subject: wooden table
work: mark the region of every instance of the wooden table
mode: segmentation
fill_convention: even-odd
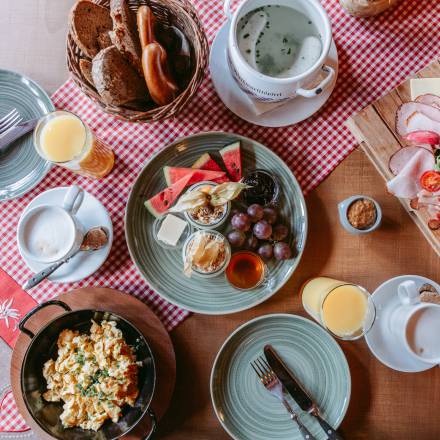
[[[419,274],[438,280],[439,260],[396,199],[386,194],[382,180],[363,154],[357,150],[340,165],[328,179],[307,197],[310,220],[309,236],[305,253],[300,266],[288,284],[270,300],[251,310],[227,316],[211,317],[200,315],[192,316],[171,333],[177,356],[177,385],[172,405],[162,424],[158,438],[170,440],[220,440],[229,438],[218,423],[211,405],[209,393],[209,378],[212,362],[222,342],[236,327],[254,317],[269,313],[282,312],[304,314],[298,296],[298,289],[302,282],[312,276],[323,274],[361,284],[372,291],[384,280],[400,274]],[[440,438],[440,373],[438,369],[416,374],[398,373],[380,364],[370,353],[365,342],[341,343],[349,362],[353,381],[352,400],[342,428],[347,440],[434,440]],[[0,66],[19,71],[32,77],[51,93],[67,77],[64,58],[64,44],[68,9],[74,0],[1,0],[0,5]],[[349,195],[360,193],[372,196],[382,205],[385,223],[377,233],[359,237],[349,235],[340,226],[337,213],[337,203]]]

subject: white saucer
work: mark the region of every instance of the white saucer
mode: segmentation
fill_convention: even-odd
[[[385,282],[376,289],[372,296],[374,302],[376,307],[376,320],[372,327],[365,337],[367,343],[371,351],[380,362],[392,369],[403,372],[419,372],[427,370],[433,367],[434,365],[416,360],[406,355],[404,347],[400,345],[388,326],[390,313],[397,308],[400,303],[397,294],[397,288],[400,283],[407,280],[413,280],[416,284],[418,288],[427,283],[432,284],[440,293],[440,285],[424,277],[413,275],[406,275],[393,278]]]
[[[67,283],[79,281],[89,276],[98,270],[108,257],[112,245],[113,237],[113,226],[109,214],[103,205],[92,195],[84,190],[84,199],[77,213],[77,217],[86,230],[96,226],[105,226],[109,232],[109,241],[107,245],[98,251],[90,252],[80,252],[67,263],[62,266],[47,278],[53,282]],[[65,195],[70,187],[59,187],[44,192],[31,201],[22,214],[20,221],[24,214],[32,208],[45,204],[56,205],[61,206]],[[34,272],[39,272],[49,264],[40,263],[24,256],[21,249],[20,243],[17,244],[22,257],[30,269]]]
[[[267,127],[281,127],[295,124],[306,119],[318,111],[326,102],[330,96],[335,86],[338,72],[338,56],[336,46],[333,39],[329,55],[326,63],[335,69],[336,75],[333,83],[328,86],[323,93],[314,98],[309,98],[297,97],[287,102],[283,105],[260,115],[256,115],[251,105],[250,99],[239,87],[231,75],[228,65],[226,54],[227,43],[230,24],[228,20],[219,30],[214,40],[211,48],[209,65],[212,80],[217,93],[226,107],[238,116],[243,119],[254,124]]]

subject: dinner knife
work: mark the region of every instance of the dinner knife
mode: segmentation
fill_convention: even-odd
[[[9,129],[0,135],[0,152],[2,152],[13,142],[22,136],[35,128],[39,120],[38,117],[37,119],[33,119],[20,123]]]
[[[309,395],[288,368],[271,345],[266,345],[264,348],[264,353],[268,363],[285,388],[297,403],[303,411],[307,412],[315,417],[328,436],[328,440],[343,440],[343,437],[326,422],[321,416],[318,408]]]

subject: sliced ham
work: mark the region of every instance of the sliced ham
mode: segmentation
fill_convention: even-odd
[[[440,96],[439,96],[432,94],[423,94],[425,95],[418,96],[415,101],[418,102],[440,109]]]
[[[409,133],[416,131],[431,131],[440,135],[440,109],[431,106],[420,102],[409,102],[401,105],[398,110],[396,116],[396,130],[400,136],[404,137]]]
[[[399,174],[387,183],[387,187],[389,192],[397,197],[410,199],[416,197],[421,188],[419,180],[422,174],[426,171],[433,169],[434,165],[434,158],[433,154],[424,148],[420,148],[400,171]]]
[[[406,165],[420,149],[424,149],[431,155],[433,155],[429,147],[415,146],[407,146],[409,147],[404,147],[400,149],[395,153],[391,157],[389,161],[389,168],[392,173],[396,176],[399,174]]]
[[[409,144],[421,146],[421,145],[431,147],[436,146],[440,144],[440,135],[434,132],[430,131],[416,131],[408,133],[404,138],[405,142]]]

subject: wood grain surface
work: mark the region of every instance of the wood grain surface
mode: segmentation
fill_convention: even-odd
[[[363,153],[356,151],[338,167],[329,178],[306,198],[310,217],[309,237],[305,253],[297,271],[284,288],[268,301],[251,310],[227,316],[214,316],[193,315],[170,334],[175,347],[177,362],[177,383],[170,409],[162,420],[157,438],[169,440],[225,440],[229,438],[218,422],[212,409],[209,393],[209,378],[211,366],[218,349],[229,334],[241,324],[256,316],[277,312],[304,314],[298,295],[300,284],[314,275],[324,274],[361,284],[372,291],[382,282],[394,276],[405,274],[418,274],[440,281],[439,259],[396,198],[386,193],[383,180]],[[408,374],[391,371],[374,358],[363,341],[340,343],[349,361],[353,384],[352,399],[342,427],[346,440],[438,440],[440,436],[440,369],[432,369],[422,373]],[[3,36],[0,40],[0,66],[19,71],[32,77],[51,93],[67,78],[64,53],[68,10],[75,0],[0,0],[0,28]],[[351,236],[338,224],[337,203],[351,195],[360,193],[374,197],[381,204],[384,214],[384,223],[380,230],[364,236]]]
[[[411,101],[410,86],[410,78],[380,99],[353,116],[347,121],[347,125],[383,178],[387,181],[394,177],[389,168],[389,158],[404,145],[395,128],[396,111],[402,103]],[[402,204],[436,252],[440,257],[440,230],[433,231],[427,225],[429,217],[425,209],[415,211],[411,209],[407,199],[400,199]],[[413,77],[424,78],[440,77],[440,64],[437,59]]]
[[[173,393],[176,376],[176,362],[172,343],[168,333],[156,315],[143,303],[132,296],[107,288],[90,288],[77,289],[61,295],[55,298],[65,302],[74,310],[89,308],[93,309],[110,311],[123,317],[135,325],[143,334],[151,347],[155,362],[157,376],[156,387],[151,406],[159,420],[163,417],[170,403]],[[21,367],[30,340],[28,336],[22,333],[19,337],[14,348],[11,364],[11,381],[13,393],[21,413],[36,434],[43,439],[52,439],[53,437],[44,432],[32,418],[27,409],[21,391],[20,381]],[[58,315],[65,312],[57,306],[49,306],[36,313],[25,326],[30,330],[36,332]],[[150,430],[150,420],[147,415],[133,431],[122,437],[122,440],[136,440],[142,438]]]

